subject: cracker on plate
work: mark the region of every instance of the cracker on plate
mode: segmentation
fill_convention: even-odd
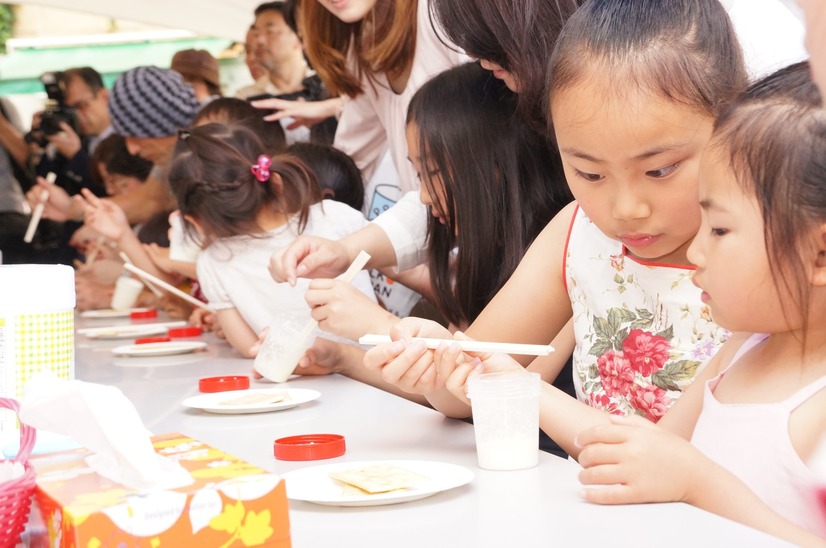
[[[386,464],[377,464],[358,469],[338,470],[329,473],[330,477],[346,484],[357,488],[369,494],[377,494],[410,488],[427,479],[419,474],[394,465]]]

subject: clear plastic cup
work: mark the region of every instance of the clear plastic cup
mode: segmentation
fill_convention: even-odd
[[[138,280],[127,276],[120,276],[116,281],[114,291],[111,302],[111,308],[117,310],[122,310],[134,308],[140,294],[144,286],[144,284]]]
[[[488,470],[517,470],[531,468],[538,464],[539,403],[541,380],[538,373],[514,371],[484,374],[470,377],[468,381],[468,396],[471,402],[479,467]]]

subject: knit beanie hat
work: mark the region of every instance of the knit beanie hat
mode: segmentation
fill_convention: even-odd
[[[201,106],[194,94],[192,86],[184,82],[181,75],[176,72],[152,66],[144,66],[132,69],[122,74],[115,83],[110,93],[109,106],[113,127],[116,133],[127,137],[156,138],[175,135],[180,128],[188,127]]]

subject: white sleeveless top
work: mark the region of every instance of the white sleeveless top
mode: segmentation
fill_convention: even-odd
[[[728,332],[711,321],[709,307],[701,302],[699,289],[691,283],[693,268],[685,266],[643,263],[628,256],[621,242],[607,238],[578,207],[569,230],[564,259],[564,274],[572,307],[576,344],[573,356],[574,380],[579,400],[613,414],[638,414],[656,422],[661,418],[728,336]]]
[[[694,429],[691,443],[716,463],[736,476],[776,512],[792,522],[817,534],[826,535],[826,521],[820,512],[816,497],[817,477],[798,455],[789,436],[789,421],[791,413],[810,398],[826,388],[826,375],[807,385],[783,401],[763,404],[723,404],[716,399],[714,392],[720,380],[738,361],[741,356],[766,339],[767,335],[757,334],[751,336],[739,349],[729,364],[715,377],[706,383],[702,410]]]

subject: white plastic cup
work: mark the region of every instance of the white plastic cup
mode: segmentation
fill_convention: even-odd
[[[142,282],[128,276],[120,276],[116,281],[114,291],[111,302],[111,308],[115,310],[122,310],[134,308],[141,292],[144,286]]]
[[[514,371],[484,374],[468,378],[468,396],[471,402],[479,467],[488,470],[519,470],[533,467],[538,464],[539,401],[541,386],[540,374],[536,373]]]
[[[173,260],[191,263],[195,263],[201,250],[199,243],[193,240],[191,236],[184,230],[183,220],[177,211],[170,214],[169,219],[170,226],[169,237],[170,243],[169,258]]]
[[[310,333],[306,332],[310,319],[289,318],[285,316],[276,318],[272,323],[253,364],[254,369],[265,378],[274,382],[285,382],[290,377],[297,366],[300,359],[311,346],[319,330],[313,329]]]

